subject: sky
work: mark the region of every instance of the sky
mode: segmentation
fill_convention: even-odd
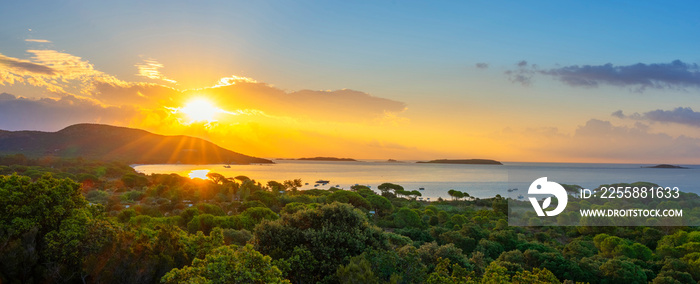
[[[240,153],[271,158],[328,156],[364,159],[401,159],[406,160],[484,158],[506,161],[549,162],[663,163],[700,164],[700,32],[699,4],[692,1],[657,2],[619,1],[592,2],[524,1],[15,1],[0,5],[0,129],[55,131],[76,123],[99,123],[139,128],[163,135],[188,135],[203,138]]]

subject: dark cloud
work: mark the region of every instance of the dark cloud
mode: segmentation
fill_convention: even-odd
[[[3,56],[5,55],[0,54],[0,65],[4,65],[10,68],[10,69],[14,69],[18,71],[22,71],[32,73],[47,75],[53,75],[56,73],[54,69],[50,67],[40,64],[34,63],[27,61],[9,57]]]
[[[643,114],[636,113],[629,115],[625,115],[620,109],[611,115],[619,118],[623,118],[639,120],[645,120],[653,122],[666,123],[674,123],[686,125],[694,127],[700,127],[700,112],[695,112],[689,107],[679,107],[672,110],[663,110],[659,109],[643,113]]]
[[[476,63],[476,67],[480,69],[487,69],[489,66],[489,64],[487,63]]]
[[[683,89],[689,87],[700,87],[700,67],[696,64],[686,63],[678,60],[668,63],[662,63],[648,64],[640,63],[624,66],[616,66],[610,63],[603,65],[576,65],[546,70],[538,70],[535,65],[529,65],[524,61],[518,63],[518,69],[506,71],[514,82],[530,82],[534,74],[546,75],[551,76],[573,87],[597,87],[601,85],[608,85],[624,87],[632,87],[638,91],[643,91],[648,88],[663,89]]]
[[[0,129],[7,130],[25,130],[29,129],[34,130],[55,131],[76,123],[95,123],[118,124],[123,125],[137,113],[134,109],[122,107],[105,107],[88,100],[70,96],[66,96],[59,99],[41,98],[43,99],[30,99],[18,97],[3,92],[0,96]]]

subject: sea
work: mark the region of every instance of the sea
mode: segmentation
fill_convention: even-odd
[[[299,190],[318,189],[326,189],[333,187],[348,189],[354,184],[366,185],[376,191],[378,185],[387,182],[402,185],[407,191],[418,190],[422,200],[451,199],[447,192],[452,189],[465,192],[474,197],[487,198],[497,196],[512,196],[514,192],[526,192],[531,182],[540,177],[547,177],[549,181],[567,184],[574,184],[590,189],[603,185],[619,183],[651,182],[663,187],[678,187],[680,191],[700,194],[700,165],[679,165],[685,168],[649,168],[650,164],[619,164],[503,162],[503,165],[478,165],[417,163],[413,161],[395,162],[368,160],[356,161],[319,161],[275,160],[273,164],[231,165],[218,164],[200,165],[166,164],[131,165],[136,171],[146,174],[168,174],[173,173],[192,178],[205,178],[207,173],[218,173],[227,177],[246,176],[265,185],[269,181],[283,182],[284,180],[301,179],[303,185]],[[319,181],[329,181],[326,183],[316,183]]]

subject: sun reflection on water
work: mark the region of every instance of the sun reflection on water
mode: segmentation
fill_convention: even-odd
[[[193,170],[188,173],[189,178],[193,179],[197,178],[206,180],[207,178],[208,180],[207,174],[211,171],[208,169],[202,169],[198,170]]]

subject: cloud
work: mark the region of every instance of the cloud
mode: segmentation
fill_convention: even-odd
[[[584,124],[577,126],[573,132],[564,132],[554,127],[513,129],[507,128],[493,136],[493,145],[503,145],[502,147],[513,152],[511,155],[523,160],[558,161],[600,162],[629,163],[685,163],[689,164],[696,163],[700,155],[700,138],[690,136],[686,134],[674,135],[658,131],[647,123],[640,121],[631,126],[614,124],[610,121],[598,119],[589,119]],[[625,115],[620,112],[615,112],[616,115]]]
[[[269,115],[299,118],[308,118],[332,121],[358,122],[375,120],[380,117],[396,122],[401,120],[394,114],[402,112],[407,108],[405,103],[384,98],[373,96],[364,92],[346,89],[331,91],[323,91],[305,90],[288,92],[264,83],[258,83],[245,80],[237,80],[235,84],[219,87],[185,91],[185,98],[194,97],[201,93],[211,99],[220,107],[229,111],[239,109],[260,110]]]
[[[476,63],[476,67],[480,69],[488,69],[489,65],[488,63]]]
[[[629,115],[625,115],[621,109],[612,113],[612,116],[624,119],[646,120],[647,121],[663,123],[675,123],[700,128],[700,112],[695,112],[689,107],[678,107],[672,110],[663,110],[659,109],[643,113],[643,114],[636,113]]]
[[[700,67],[696,64],[683,62],[678,60],[668,63],[656,63],[650,64],[640,63],[624,66],[617,66],[610,63],[602,65],[576,65],[544,70],[540,70],[534,65],[529,65],[524,61],[520,62],[517,69],[506,71],[512,81],[527,85],[531,82],[532,76],[536,74],[551,76],[573,87],[597,87],[601,85],[607,85],[623,87],[632,87],[637,91],[643,91],[648,88],[659,89],[684,89],[689,87],[700,88]]]
[[[25,42],[29,42],[42,43],[52,43],[51,41],[42,39],[25,39]]]
[[[568,144],[563,144],[559,149],[560,153],[568,155],[576,155],[576,158],[586,158],[634,161],[654,163],[672,160],[682,160],[697,159],[700,155],[700,139],[685,136],[673,137],[664,133],[650,133],[648,125],[639,122],[632,127],[614,125],[610,122],[591,118],[585,125],[578,127]]]
[[[214,88],[219,87],[227,86],[236,84],[238,82],[255,83],[259,83],[255,80],[250,78],[233,75],[229,77],[227,77],[221,78],[218,83],[214,86],[213,85]]]
[[[60,97],[70,96],[112,106],[131,105],[143,109],[174,109],[184,106],[188,101],[198,97],[203,97],[213,101],[217,106],[229,112],[250,116],[264,116],[271,118],[290,120],[305,119],[321,120],[331,122],[353,122],[402,124],[408,120],[397,115],[406,109],[406,103],[374,96],[360,91],[346,89],[331,91],[315,91],[311,90],[285,91],[268,84],[249,78],[234,75],[222,78],[215,86],[188,90],[181,90],[158,83],[127,82],[98,70],[89,61],[74,55],[54,50],[26,50],[32,56],[27,60],[0,55],[0,85],[22,84],[42,88]],[[137,65],[140,76],[174,83],[175,81],[159,73],[163,65],[153,59],[148,59]]]
[[[53,75],[57,72],[52,68],[44,65],[31,62],[26,60],[22,60],[5,56],[0,53],[0,64],[6,67],[8,71],[11,70],[16,72],[20,74],[25,74],[32,73],[46,75]]]
[[[94,82],[109,82],[113,84],[126,84],[110,75],[104,73],[95,69],[93,65],[79,57],[73,55],[52,50],[26,50],[33,55],[30,60],[24,60],[5,56],[0,53],[0,63],[4,68],[0,69],[0,85],[22,84],[44,88],[53,93],[66,95],[71,94],[81,94],[88,97],[91,92]]]
[[[168,78],[161,73],[160,73],[159,69],[165,67],[154,59],[145,59],[143,63],[134,65],[138,68],[138,76],[146,77],[152,79],[158,80],[162,80],[171,83],[177,83],[176,81]]]
[[[532,84],[532,80],[533,76],[537,73],[537,65],[532,65],[529,69],[527,61],[522,61],[516,63],[517,69],[513,70],[509,70],[505,71],[505,74],[508,75],[509,80],[514,83],[518,83],[524,86],[529,86]]]
[[[100,82],[98,81],[93,83],[91,96],[103,103],[111,105],[138,105],[142,107],[160,107],[166,104],[171,104],[175,101],[182,101],[183,94],[179,90],[158,84],[146,83],[125,83],[117,84],[109,82]]]
[[[72,96],[67,96],[57,99],[48,98],[36,99],[31,99],[19,97],[5,93],[0,93],[0,129],[7,130],[34,130],[55,131],[63,128],[69,125],[86,122],[124,125],[128,123],[137,113],[135,109],[128,107],[110,107],[100,105],[93,101]]]

